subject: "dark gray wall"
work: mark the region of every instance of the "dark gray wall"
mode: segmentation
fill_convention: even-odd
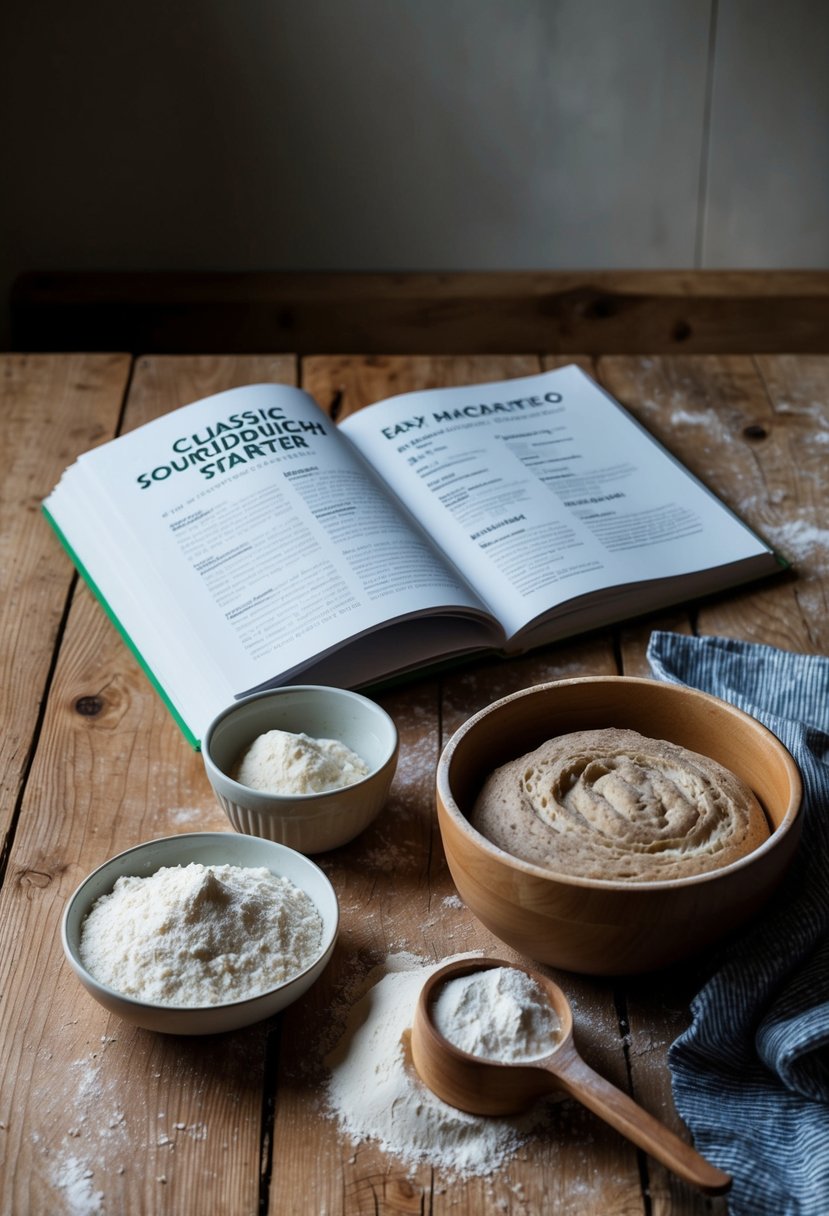
[[[0,18],[0,105],[4,185],[0,195],[0,299],[19,271],[53,269],[402,269],[786,267],[829,267],[829,5],[814,0],[482,0],[77,0],[11,0]]]

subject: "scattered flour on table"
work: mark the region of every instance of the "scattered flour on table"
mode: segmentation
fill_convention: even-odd
[[[105,1197],[99,1186],[104,1154],[123,1147],[126,1156],[125,1112],[121,1106],[122,1094],[101,1081],[101,1063],[105,1053],[117,1039],[106,1035],[101,1037],[101,1046],[87,1057],[74,1061],[68,1068],[63,1087],[59,1078],[51,1075],[33,1090],[33,1098],[45,1126],[53,1127],[58,1118],[70,1112],[72,1121],[59,1144],[43,1144],[40,1131],[32,1133],[32,1145],[44,1153],[50,1183],[55,1192],[49,1211],[55,1216],[94,1216],[106,1210]],[[119,1166],[117,1171],[123,1174],[125,1166]]]
[[[193,863],[185,866],[163,867],[148,877],[124,876],[118,879],[111,893],[98,898],[81,927],[80,958],[95,979],[127,995],[169,1006],[204,1006],[245,999],[297,975],[314,961],[322,938],[322,918],[310,897],[285,878],[265,869]]]
[[[167,810],[167,816],[173,824],[182,825],[186,825],[203,821],[207,815],[212,813],[212,807],[210,812],[207,812],[204,807],[172,807]]]
[[[462,1050],[485,1060],[516,1063],[536,1060],[553,1052],[560,1038],[561,1022],[543,988],[521,968],[504,966],[484,969],[458,976],[441,986],[432,1004],[432,1021],[443,1037]]]
[[[397,719],[400,732],[407,734],[406,746],[401,749],[395,776],[395,790],[400,793],[417,790],[419,786],[426,784],[431,788],[434,782],[434,774],[439,752],[437,740],[430,732],[428,725],[420,715],[398,715]]]
[[[103,1211],[103,1192],[95,1189],[94,1182],[94,1171],[89,1163],[69,1153],[60,1163],[59,1169],[55,1172],[53,1185],[63,1196],[67,1210],[73,1216],[92,1216]]]
[[[793,519],[779,526],[773,523],[764,525],[765,531],[773,544],[783,552],[784,556],[789,556],[796,560],[812,559],[817,573],[825,571],[825,561],[818,560],[829,552],[829,529],[820,527],[804,519]]]
[[[304,733],[294,733],[273,729],[258,736],[239,759],[233,776],[237,782],[253,789],[281,794],[308,795],[350,786],[368,775],[369,769],[363,759],[339,740],[313,738]]]
[[[354,1142],[373,1140],[382,1150],[406,1164],[430,1163],[460,1177],[492,1174],[514,1154],[544,1120],[544,1107],[515,1118],[481,1118],[458,1110],[442,1102],[418,1079],[410,1059],[409,1035],[414,1009],[421,989],[427,978],[449,959],[432,964],[405,952],[391,956],[367,978],[368,988],[350,1009],[343,1037],[325,1060],[328,1073],[326,1088],[327,1103],[342,1132]]]
[[[158,1176],[169,1173],[183,1144],[205,1143],[204,1177],[218,1177],[238,1137],[241,1124],[235,1124],[229,1136],[210,1139],[208,1122],[200,1117],[206,1110],[200,1065],[192,1091],[179,1085],[183,1075],[160,1062],[158,1037],[142,1034],[102,1034],[97,1041],[88,1037],[82,1018],[64,1023],[59,1030],[68,1062],[62,1070],[46,1067],[32,1078],[31,1107],[38,1112],[29,1140],[51,1191],[38,1209],[51,1216],[115,1216],[125,1210],[122,1176],[131,1176],[139,1187],[144,1184],[148,1161],[154,1160]],[[236,1079],[256,1069],[261,1054],[255,1036],[225,1036],[204,1066],[229,1082],[228,1100],[232,1106],[240,1099]],[[146,1084],[132,1084],[131,1073],[146,1073]],[[186,1106],[165,1110],[166,1101],[186,1100]]]

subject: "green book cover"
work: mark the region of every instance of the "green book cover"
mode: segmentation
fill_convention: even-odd
[[[91,590],[157,692],[190,745],[196,750],[200,750],[200,743],[180,714],[152,669],[136,646],[91,575],[44,504],[42,511],[76,568]]]

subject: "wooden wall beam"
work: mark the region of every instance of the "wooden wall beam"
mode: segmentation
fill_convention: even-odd
[[[829,271],[542,271],[454,273],[173,273],[30,273],[17,278],[11,295],[12,345],[18,351],[111,351],[177,353],[482,353],[608,354],[829,352]]]

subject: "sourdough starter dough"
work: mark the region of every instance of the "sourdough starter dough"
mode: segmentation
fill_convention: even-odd
[[[233,776],[236,781],[250,788],[279,794],[296,795],[314,794],[341,788],[355,783],[369,774],[368,766],[356,753],[338,740],[313,738],[303,733],[292,733],[274,729],[260,735],[240,758]]]
[[[263,867],[192,864],[162,868],[149,877],[121,876],[111,892],[97,899],[81,926],[80,959],[94,979],[126,995],[159,1004],[174,1006],[208,1006],[249,998],[300,974],[316,959],[322,939],[322,917],[310,897],[288,880]]]
[[[497,769],[487,780],[472,811],[471,822],[486,838],[510,854],[556,872],[587,878],[639,881],[674,879],[720,868],[752,851],[768,837],[769,829],[762,807],[745,784],[716,761],[666,741],[650,739],[630,730],[608,729],[568,733],[545,742],[538,749]]]

